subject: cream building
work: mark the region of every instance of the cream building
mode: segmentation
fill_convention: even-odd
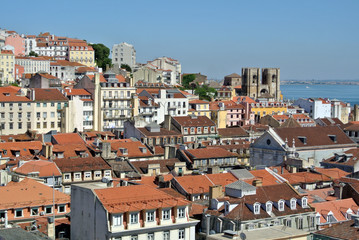
[[[114,130],[123,131],[124,123],[125,121],[130,119],[138,114],[138,107],[134,105],[138,105],[138,101],[134,101],[134,96],[136,92],[136,87],[131,87],[129,83],[124,80],[126,79],[122,76],[109,71],[104,74],[105,81],[100,82],[99,75],[95,75],[95,90],[94,113],[94,130],[107,131]]]
[[[68,42],[69,47],[68,48],[68,55],[67,57],[69,61],[74,62],[80,63],[89,67],[94,67],[96,66],[95,61],[95,52],[92,47],[88,45],[85,41],[81,40],[73,39],[69,39]]]
[[[1,50],[0,55],[0,79],[2,82],[3,83],[13,83],[15,80],[14,76],[15,74],[15,58],[13,52],[10,50]]]

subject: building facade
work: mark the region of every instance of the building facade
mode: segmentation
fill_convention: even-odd
[[[121,67],[122,64],[127,64],[132,70],[136,65],[136,51],[133,45],[125,42],[121,42],[123,43],[115,44],[113,45],[112,50],[112,62],[113,64],[117,64]]]

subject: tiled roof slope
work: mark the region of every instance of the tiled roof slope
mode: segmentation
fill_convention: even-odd
[[[164,208],[178,206],[184,206],[189,204],[189,201],[182,198],[177,198],[162,191],[145,185],[134,185],[130,186],[126,186],[94,190],[98,198],[106,210],[111,213],[122,213],[132,211],[139,211],[145,209],[151,209]]]

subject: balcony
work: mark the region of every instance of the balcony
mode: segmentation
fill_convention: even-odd
[[[105,114],[104,119],[128,119],[132,116],[124,115],[106,115]]]

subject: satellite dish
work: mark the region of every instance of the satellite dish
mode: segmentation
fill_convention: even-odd
[[[246,240],[246,234],[242,232],[240,235],[240,237],[242,240]]]

